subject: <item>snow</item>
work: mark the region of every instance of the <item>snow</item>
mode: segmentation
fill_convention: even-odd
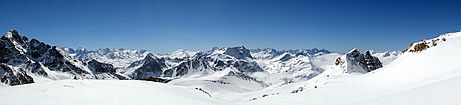
[[[386,51],[387,52],[377,52],[375,53],[374,51],[372,55],[376,57],[381,61],[384,66],[390,63],[399,57],[402,53],[398,51],[394,51],[390,52]]]
[[[124,68],[128,65],[136,61],[142,60],[149,52],[142,50],[121,49],[112,49],[106,48],[102,49],[98,49],[94,51],[89,51],[83,47],[79,47],[76,52],[71,52],[67,51],[72,55],[76,55],[74,57],[85,62],[92,60],[90,59],[94,59],[101,62],[111,64],[115,67],[118,68]]]
[[[294,94],[284,94],[272,96],[252,101],[245,104],[270,104],[274,105],[279,104],[283,105],[290,104],[337,105],[353,104],[372,105],[392,105],[396,104],[405,105],[411,104],[422,105],[431,105],[443,103],[450,104],[460,104],[461,102],[452,98],[460,95],[452,95],[460,92],[457,83],[461,82],[459,78],[461,78],[461,65],[458,64],[461,57],[461,33],[456,33],[446,39],[448,41],[439,43],[436,47],[432,47],[421,52],[413,53],[405,53],[385,67],[364,75],[352,75],[339,73],[334,70],[328,70],[315,78],[298,85],[308,88],[301,92]],[[315,86],[319,88],[312,88]]]
[[[185,58],[194,56],[194,55],[199,52],[195,51],[187,51],[183,49],[179,49],[179,50],[173,52],[169,54],[168,53],[168,57],[173,58]]]
[[[200,87],[204,88],[209,91],[214,92],[237,92],[237,93],[254,91],[256,90],[260,90],[264,88],[259,84],[255,83],[254,81],[250,81],[238,78],[239,77],[233,76],[228,76],[229,73],[233,72],[237,72],[239,71],[235,68],[227,68],[223,70],[215,72],[206,76],[200,76],[202,77],[195,76],[186,78],[182,78],[174,80],[168,83],[168,84],[172,84],[182,86],[196,87]],[[210,81],[220,81],[225,82],[225,84],[215,83]]]
[[[18,50],[20,54],[26,54],[27,52],[26,53],[27,50],[26,49],[22,47],[22,45],[15,40],[14,41],[13,34],[11,31],[9,31],[4,35],[5,37],[6,38],[12,42],[14,47]]]
[[[8,87],[0,87],[1,92],[0,97],[3,101],[0,101],[0,105],[150,105],[154,104],[163,105],[226,105],[226,103],[221,102],[210,97],[205,93],[190,87],[182,87],[159,83],[145,81],[123,80],[62,80],[58,81],[53,81],[36,84],[31,84]]]
[[[461,89],[460,91],[461,85],[459,84],[461,81],[461,77],[456,77],[450,79],[423,86],[406,91],[386,96],[373,99],[363,102],[356,104],[359,105],[458,105],[460,104],[459,99],[460,96],[461,98]]]
[[[225,54],[226,49],[216,49],[209,52],[208,58],[225,61],[229,60],[255,62],[262,67],[264,71],[252,73],[243,73],[231,66],[219,71],[207,70],[200,71],[189,70],[187,74],[168,83],[158,83],[146,81],[128,80],[53,80],[57,79],[70,78],[69,74],[44,69],[49,74],[49,78],[40,78],[34,74],[32,75],[37,83],[14,86],[5,86],[0,83],[0,105],[14,105],[45,104],[72,105],[76,104],[95,105],[131,104],[138,105],[164,104],[171,105],[186,105],[190,104],[211,105],[224,105],[228,104],[237,105],[440,105],[460,105],[461,101],[457,99],[461,94],[461,64],[461,32],[442,35],[435,38],[446,38],[446,41],[436,41],[437,45],[419,52],[377,52],[372,54],[383,62],[384,67],[365,74],[359,73],[346,73],[334,64],[336,58],[341,57],[341,53],[324,53],[319,50],[314,54],[305,50],[278,53],[272,49],[264,50],[260,52],[251,52],[252,58],[239,58]],[[129,74],[137,67],[125,68],[127,63],[140,60],[149,52],[141,52],[133,50],[113,50],[107,49],[93,52],[95,58],[100,55],[103,61],[113,64],[119,64],[119,73]],[[163,57],[182,58],[188,58],[198,53],[179,50]],[[251,79],[240,76],[232,73],[240,73],[248,75]],[[86,70],[85,66],[79,62],[72,62]],[[235,51],[231,53],[236,55],[247,53]],[[64,58],[71,61],[76,55]],[[57,50],[63,53],[71,51],[65,48],[65,51]],[[309,55],[299,54],[299,51],[311,54]],[[432,38],[422,42],[432,42]],[[173,64],[179,62],[169,62]]]

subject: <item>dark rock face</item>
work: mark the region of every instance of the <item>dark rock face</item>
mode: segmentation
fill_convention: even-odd
[[[177,66],[172,68],[173,69],[168,70],[164,72],[164,75],[170,77],[179,77],[185,75],[190,71],[188,70],[198,70],[200,71],[208,68],[206,63],[196,59],[192,59],[194,60],[191,60],[183,62]],[[173,72],[171,71],[176,71],[176,74],[174,75],[172,74]],[[169,74],[170,72],[171,74]]]
[[[32,71],[31,72],[31,73],[35,73],[40,75],[43,76],[48,76],[48,73],[40,66],[43,66],[39,63],[35,62],[36,63],[29,63],[25,69],[28,70]]]
[[[375,70],[384,66],[382,64],[380,61],[377,57],[372,56],[370,51],[366,51],[363,55],[363,59],[360,60],[360,64],[364,65],[366,69],[370,71]]]
[[[230,47],[225,49],[224,54],[231,56],[232,56],[238,59],[253,58],[250,53],[250,51],[243,46],[239,46],[237,47]]]
[[[155,77],[146,77],[148,78],[143,78],[140,80],[151,81],[156,82],[167,83],[171,81],[171,79],[166,79]]]
[[[0,51],[1,49],[0,55],[0,59],[1,63],[6,63],[11,61],[14,62],[27,62],[27,56],[22,52],[25,52],[24,49],[19,49],[19,47],[28,47],[27,44],[27,38],[19,35],[16,30],[10,30],[3,36],[2,37],[0,41]]]
[[[148,54],[143,60],[136,62],[129,66],[132,66],[141,65],[143,65],[134,71],[135,73],[133,77],[133,79],[139,79],[151,77],[160,77],[162,73],[162,67],[163,69],[166,65],[164,64],[164,60],[158,58],[152,54]]]
[[[12,58],[13,56],[13,52],[9,46],[2,40],[0,42],[0,62],[5,63],[9,61],[11,57]]]
[[[283,61],[287,61],[291,59],[292,58],[293,58],[290,54],[286,53],[282,55],[280,56],[282,56],[279,60]]]
[[[113,65],[99,62],[95,60],[92,60],[88,62],[88,67],[92,70],[97,73],[108,73],[115,74],[116,72],[116,70]]]
[[[0,74],[2,74],[1,77],[0,81],[3,83],[8,84],[13,86],[16,85],[26,84],[30,83],[34,83],[34,81],[32,77],[28,75],[27,74],[23,69],[15,70],[12,68],[11,68],[5,64],[1,63],[3,64],[0,64]]]
[[[51,47],[51,46],[39,41],[35,39],[32,39],[30,42],[30,46],[29,51],[30,51],[29,53],[32,58],[37,59],[46,53]]]
[[[11,30],[1,37],[0,44],[0,63],[3,65],[1,75],[2,83],[6,83],[10,85],[15,85],[29,83],[33,83],[33,78],[26,73],[31,73],[46,77],[51,76],[46,70],[48,70],[65,73],[74,76],[67,79],[76,78],[88,78],[103,79],[107,78],[126,79],[145,79],[158,81],[154,78],[169,77],[177,78],[186,75],[191,72],[197,72],[207,70],[219,71],[229,67],[237,68],[241,73],[256,72],[263,71],[256,62],[254,62],[249,50],[242,46],[217,49],[214,50],[221,50],[219,55],[212,55],[212,52],[200,52],[191,57],[169,59],[171,58],[157,58],[154,54],[149,54],[142,60],[133,63],[127,68],[135,68],[132,74],[124,75],[117,73],[117,70],[113,65],[104,63],[94,60],[88,59],[86,63],[82,62],[82,60],[75,58],[68,52],[79,53],[87,52],[84,49],[75,51],[63,49],[43,43],[36,39],[28,40],[28,38],[19,34],[16,30]],[[110,57],[118,57],[108,49],[101,49],[101,53],[107,54],[111,53]],[[170,66],[166,61],[179,63],[178,65]],[[17,70],[13,68],[22,68]]]
[[[15,30],[12,30],[8,31],[6,35],[5,35],[0,39],[5,40],[10,40],[11,42],[14,41],[18,43],[20,45],[24,47],[25,47],[28,41],[28,38],[24,36],[22,36]]]
[[[356,49],[354,49],[352,50],[344,55],[344,56],[337,58],[335,62],[335,65],[339,66],[347,73],[355,72],[359,72],[364,73],[372,71],[377,69],[383,67],[382,63],[380,61],[377,57],[372,56],[370,51],[366,51],[366,52],[362,54]]]
[[[254,62],[238,61],[233,63],[233,67],[237,68],[239,71],[244,72],[260,72],[264,70],[255,62]]]
[[[74,64],[77,63],[81,63],[81,62],[75,59],[73,60],[67,60],[70,59],[70,58],[66,56],[54,46],[52,48],[48,50],[48,51],[40,60],[44,65],[45,66],[49,68],[50,70],[55,71],[69,72],[69,73],[82,75],[85,74],[91,74]]]
[[[15,30],[10,30],[4,35],[0,39],[0,62],[4,65],[9,65],[2,68],[10,72],[4,72],[8,74],[8,75],[3,76],[3,80],[7,80],[10,82],[2,82],[10,85],[14,85],[28,83],[32,83],[33,79],[27,73],[32,73],[47,77],[49,74],[43,68],[47,68],[53,71],[60,71],[76,75],[80,75],[91,74],[78,65],[83,63],[81,62],[60,51],[55,46],[51,47],[51,46],[37,40],[33,39],[29,41],[27,37],[21,35]],[[15,67],[20,67],[20,70],[9,69],[5,68],[10,66]]]
[[[220,71],[226,68],[231,67],[237,68],[241,72],[259,72],[263,70],[257,63],[248,59],[252,59],[249,50],[242,46],[237,47],[225,48],[215,48],[211,51],[206,53],[204,52],[200,52],[189,58],[176,59],[166,58],[162,58],[160,59],[151,54],[149,55],[143,60],[132,63],[129,67],[135,67],[141,65],[143,65],[136,70],[133,79],[139,78],[154,77],[171,77],[176,78],[181,77],[191,72],[198,72],[206,70]],[[174,66],[170,68],[165,68],[165,60],[172,62],[176,62],[180,64]],[[213,51],[220,50],[224,52],[223,55],[225,56],[219,55],[213,55]],[[232,56],[234,58],[228,58]],[[237,58],[239,60],[233,60]]]

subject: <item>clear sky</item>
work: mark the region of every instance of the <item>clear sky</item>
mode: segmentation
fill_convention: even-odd
[[[215,47],[223,47],[243,45],[249,48],[273,48],[278,49],[325,48],[333,51],[344,52],[353,48],[366,49],[371,49],[379,51],[394,50],[401,50],[407,47],[411,42],[433,37],[440,34],[461,30],[461,0],[434,0],[430,1],[424,0],[301,0],[25,0],[1,0],[0,13],[0,29],[4,31],[14,28],[24,35],[40,40],[53,45],[76,48],[82,46],[90,49],[103,48],[118,48],[145,49],[152,52],[163,53],[169,52],[179,49],[198,51],[205,51]]]

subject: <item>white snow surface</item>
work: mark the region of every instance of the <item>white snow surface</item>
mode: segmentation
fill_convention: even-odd
[[[57,81],[53,81],[34,84],[29,84],[17,86],[5,87],[0,88],[1,105],[154,105],[152,104],[161,105],[226,105],[226,104],[210,97],[205,93],[191,87],[186,87],[176,86],[160,83],[146,81],[128,80],[59,80]]]
[[[363,75],[345,74],[338,73],[335,69],[329,70],[310,80],[299,84],[293,84],[292,88],[298,86],[305,88],[302,92],[291,94],[283,94],[266,97],[259,100],[251,101],[245,104],[252,105],[264,105],[262,104],[281,105],[304,105],[308,104],[313,105],[399,105],[460,105],[461,101],[455,98],[461,94],[460,85],[456,83],[461,82],[461,65],[458,64],[461,56],[461,33],[454,33],[447,37],[447,42],[442,42],[435,46],[421,52],[411,53],[405,53],[383,68],[374,71]]]
[[[461,100],[456,98],[461,97],[461,66],[461,32],[442,35],[436,38],[444,37],[447,41],[438,41],[437,45],[420,52],[381,52],[372,54],[383,61],[384,67],[365,74],[353,74],[345,73],[334,64],[335,59],[342,55],[337,53],[322,54],[307,56],[288,53],[276,54],[269,52],[252,53],[253,60],[259,64],[266,72],[246,74],[269,84],[264,86],[255,81],[247,80],[240,77],[226,75],[232,72],[239,72],[234,68],[227,68],[221,71],[207,71],[193,73],[165,84],[146,81],[126,80],[69,80],[47,81],[16,86],[0,86],[0,105],[47,105],[51,104],[66,105],[111,105],[115,104],[146,105],[156,104],[163,105],[278,105],[461,105]],[[227,58],[221,50],[216,50],[212,53],[219,59]],[[178,52],[170,54],[175,57],[184,57],[191,56],[186,52]],[[315,75],[306,79],[293,80],[293,77],[310,74]]]

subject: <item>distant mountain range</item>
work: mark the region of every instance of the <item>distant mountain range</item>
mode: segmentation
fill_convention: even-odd
[[[213,48],[208,51],[193,51],[179,50],[166,54],[159,54],[151,53],[145,50],[113,49],[106,48],[93,50],[82,48],[74,49],[50,45],[35,39],[30,39],[22,35],[15,30],[10,30],[0,38],[0,100],[0,104],[12,105],[35,104],[88,104],[92,105],[133,104],[149,105],[154,104],[182,105],[187,104],[216,105],[305,105],[309,104],[318,105],[410,105],[414,104],[423,105],[457,105],[461,103],[456,97],[460,96],[459,85],[461,75],[459,61],[461,57],[461,32],[443,34],[437,37],[414,42],[404,51],[376,52],[369,50],[352,49],[346,53],[334,52],[323,49],[278,50],[269,48],[261,49],[248,49],[243,46],[239,46],[220,48]]]
[[[213,79],[207,80],[211,83],[236,84],[242,81],[249,81],[249,83],[261,88],[274,84],[290,81],[304,81],[314,77],[321,73],[327,68],[333,66],[338,57],[344,54],[329,51],[325,49],[310,49],[286,50],[280,51],[268,48],[264,49],[248,49],[243,46],[220,48],[213,48],[209,51],[199,52],[180,50],[166,54],[157,54],[151,53],[145,50],[113,49],[106,48],[94,50],[88,50],[84,48],[79,48],[75,49],[49,45],[36,39],[30,39],[22,35],[17,30],[10,30],[0,38],[0,63],[1,67],[0,74],[2,83],[10,85],[17,85],[43,81],[69,79],[123,79],[150,80],[154,79],[159,80],[170,80],[182,78],[199,78],[214,75],[219,77]],[[396,58],[400,53],[398,52],[386,52],[380,53],[372,52],[368,52],[363,55],[369,62],[382,63],[377,59],[387,59],[383,64],[386,64]],[[383,66],[377,66],[370,70],[370,65],[361,65],[367,72]],[[232,80],[227,80],[230,78],[236,78]],[[359,59],[353,62],[360,62]],[[224,75],[215,75],[219,73]]]

